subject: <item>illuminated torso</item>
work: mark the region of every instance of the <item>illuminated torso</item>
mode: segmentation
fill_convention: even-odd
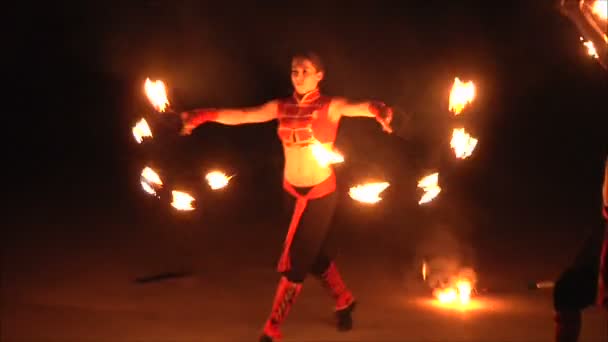
[[[296,186],[313,186],[320,183],[329,177],[333,171],[331,165],[325,166],[320,165],[312,153],[312,145],[320,143],[331,150],[336,138],[338,125],[338,121],[332,121],[329,113],[330,97],[323,96],[316,90],[305,95],[300,100],[294,96],[280,100],[278,108],[278,135],[282,142],[284,150],[285,160],[284,178],[290,183]]]

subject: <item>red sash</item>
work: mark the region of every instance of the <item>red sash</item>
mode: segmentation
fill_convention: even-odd
[[[285,272],[291,268],[289,252],[293,238],[294,237],[302,215],[307,206],[308,200],[320,198],[325,196],[335,191],[336,187],[336,183],[335,174],[332,172],[331,176],[322,182],[313,187],[306,195],[299,194],[292,185],[285,180],[283,186],[287,192],[296,198],[296,202],[294,211],[284,243],[284,249],[277,268],[279,272]]]

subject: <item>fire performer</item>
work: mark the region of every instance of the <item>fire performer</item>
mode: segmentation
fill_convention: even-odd
[[[573,265],[564,271],[555,284],[553,295],[555,314],[555,340],[559,342],[566,341],[578,341],[581,328],[582,309],[595,305],[608,309],[608,158],[605,165],[604,178],[602,188],[602,209],[603,217],[607,221],[603,230],[597,228],[587,240]],[[606,0],[559,0],[559,9],[576,27],[581,34],[595,47],[598,62],[604,69],[608,71],[608,14],[606,10]]]
[[[291,97],[272,100],[258,107],[235,109],[198,109],[182,113],[183,129],[181,134],[190,134],[194,128],[206,122],[215,122],[227,125],[235,125],[266,122],[278,119],[278,136],[282,142],[285,160],[283,186],[294,207],[277,270],[281,275],[270,314],[261,332],[260,341],[271,342],[281,338],[280,327],[302,289],[302,283],[308,274],[318,277],[335,301],[335,313],[338,331],[346,331],[352,328],[352,313],[356,304],[354,296],[346,286],[334,261],[336,250],[333,239],[329,239],[332,219],[337,200],[335,174],[332,165],[316,161],[313,148],[321,144],[324,148],[332,151],[341,117],[362,117],[375,118],[385,132],[391,133],[392,108],[379,101],[367,101],[357,102],[338,97],[324,96],[319,89],[319,83],[323,80],[325,69],[318,55],[309,52],[293,55],[291,62],[291,79],[294,91]]]
[[[605,164],[604,179],[602,189],[603,200],[602,213],[607,223],[603,231],[595,230],[596,234],[591,234],[585,243],[573,265],[564,272],[556,282],[553,294],[556,327],[555,342],[577,341],[580,334],[581,326],[582,310],[590,306],[597,305],[608,309],[608,184],[608,157]]]

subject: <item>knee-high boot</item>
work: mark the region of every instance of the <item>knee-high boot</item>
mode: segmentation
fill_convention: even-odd
[[[259,340],[261,342],[272,342],[277,341],[281,338],[280,327],[286,318],[292,306],[302,289],[302,284],[298,283],[290,282],[284,275],[280,280],[278,285],[270,314],[264,326],[262,335]]]
[[[323,287],[327,289],[330,294],[335,301],[335,305],[337,324],[338,330],[344,331],[352,329],[352,311],[354,310],[356,303],[352,294],[345,284],[334,262],[330,262],[329,267],[321,274],[320,279]]]

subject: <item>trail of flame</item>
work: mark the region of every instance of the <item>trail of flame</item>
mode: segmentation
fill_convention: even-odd
[[[450,144],[451,148],[453,148],[457,158],[464,159],[471,156],[476,146],[477,146],[478,140],[466,132],[464,128],[453,129],[452,138]]]
[[[132,130],[133,135],[138,143],[142,142],[144,137],[152,137],[152,133],[150,128],[147,122],[143,117],[141,120],[136,123]]]
[[[367,183],[355,186],[350,188],[349,192],[349,196],[353,199],[360,202],[367,203],[371,204],[379,202],[382,198],[379,197],[379,194],[385,190],[390,184],[387,182],[379,182],[377,183]]]
[[[215,190],[223,188],[228,185],[230,179],[235,176],[233,176],[227,177],[223,172],[219,171],[213,171],[208,173],[205,177],[211,189]]]
[[[456,77],[450,93],[449,100],[449,110],[453,112],[455,115],[459,115],[466,106],[474,100],[476,93],[476,89],[474,84],[471,80],[465,83],[461,82],[459,78]]]
[[[160,112],[164,112],[169,105],[166,90],[164,83],[160,80],[152,81],[148,78],[147,78],[144,86],[144,90],[148,99],[152,105],[156,110]]]
[[[424,177],[418,181],[418,188],[421,188],[425,192],[417,204],[424,204],[429,202],[436,198],[441,191],[441,189],[438,183],[438,172],[431,174]]]

